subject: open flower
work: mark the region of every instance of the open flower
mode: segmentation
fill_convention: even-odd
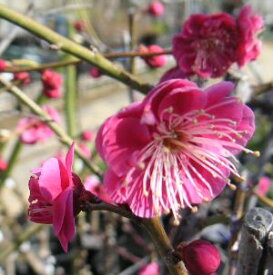
[[[173,40],[173,53],[180,69],[188,74],[196,74],[204,78],[213,77],[219,77],[224,75],[233,63],[238,63],[239,66],[243,66],[247,62],[254,60],[260,52],[261,41],[256,38],[256,34],[263,27],[263,21],[261,17],[253,13],[250,6],[246,5],[241,11],[237,20],[227,13],[220,13],[211,15],[199,14],[192,15],[184,24],[181,32],[176,35]]]
[[[75,234],[75,216],[80,212],[82,203],[86,200],[89,200],[94,196],[85,189],[77,175],[72,172],[72,166],[74,158],[74,144],[73,144],[67,154],[64,162],[57,158],[51,158],[43,163],[41,167],[32,172],[35,176],[30,177],[29,184],[30,195],[29,198],[29,207],[28,212],[30,220],[34,222],[46,224],[53,224],[54,232],[60,241],[60,242],[65,252],[68,248],[68,243],[72,240]]]
[[[57,72],[48,69],[43,71],[42,75],[43,93],[49,98],[59,98],[61,94],[62,78],[62,76]]]
[[[17,130],[21,133],[20,137],[23,143],[28,144],[34,144],[38,142],[42,142],[46,140],[52,136],[53,132],[46,123],[38,118],[33,116],[28,117],[20,120],[18,124]],[[54,121],[58,123],[60,122],[60,118],[58,113],[53,107],[49,106],[43,106],[42,108]]]
[[[236,168],[230,158],[235,160],[234,154],[244,151],[248,153],[254,153],[244,147],[254,132],[254,115],[250,108],[234,97],[228,96],[234,90],[233,83],[225,82],[214,85],[204,90],[200,90],[194,83],[184,80],[175,79],[161,83],[151,91],[142,102],[132,104],[117,114],[107,119],[98,132],[96,142],[97,150],[108,166],[108,170],[104,178],[104,184],[107,191],[114,202],[127,204],[135,215],[142,217],[149,218],[172,211],[177,221],[179,217],[179,208],[192,207],[193,204],[211,200],[221,192],[226,184],[229,184],[229,173],[239,176]]]

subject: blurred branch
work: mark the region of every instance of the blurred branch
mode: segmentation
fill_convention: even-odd
[[[77,57],[99,68],[104,73],[141,92],[146,93],[151,89],[150,85],[141,82],[138,78],[134,76],[122,69],[118,67],[104,57],[98,52],[94,50],[90,50],[60,35],[48,28],[26,16],[11,9],[10,9],[4,5],[0,5],[0,17],[1,17],[20,26],[25,29],[37,36],[45,40],[54,45],[56,49],[61,50],[72,55]]]
[[[60,138],[61,142],[69,146],[73,143],[73,139],[65,133],[65,131],[54,121],[49,116],[46,112],[42,110],[40,106],[38,105],[27,96],[26,96],[24,92],[22,91],[17,87],[11,84],[11,83],[0,77],[0,83],[1,83],[7,87],[7,90],[17,98],[24,104],[29,107],[30,110],[37,115],[46,123],[56,135]],[[99,168],[92,164],[90,162],[84,155],[78,147],[76,145],[75,150],[76,154],[82,159],[85,165],[89,168],[91,172],[101,177],[101,173]]]
[[[84,3],[86,4],[70,4],[63,6],[58,7],[46,10],[47,11],[41,11],[39,12],[43,15],[47,15],[58,14],[61,12],[65,12],[77,10],[82,9],[92,8],[92,4],[90,4]]]
[[[0,47],[0,56],[2,55],[4,51],[8,48],[10,44],[14,39],[17,35],[19,33],[20,29],[18,26],[12,26],[12,28],[6,36],[1,40]],[[29,16],[32,14],[34,6],[32,1],[28,6],[25,13]]]
[[[261,202],[272,208],[273,208],[273,200],[272,200],[269,198],[260,194],[256,190],[252,190],[253,194],[255,194]]]
[[[58,62],[54,62],[45,64],[37,65],[33,65],[26,67],[22,66],[22,67],[13,66],[15,67],[8,67],[8,68],[4,70],[4,72],[8,72],[15,73],[21,72],[40,71],[50,68],[54,68],[65,67],[70,65],[77,64],[81,63],[82,61],[76,58],[72,59],[74,60],[69,60]],[[122,52],[112,52],[106,53],[105,52],[104,57],[111,59],[120,58],[126,58],[142,57],[164,55],[168,54],[172,54],[172,50],[163,50],[165,51],[154,53],[141,53],[136,51]]]
[[[20,234],[16,240],[14,240],[12,244],[8,245],[5,249],[1,250],[0,251],[0,261],[4,260],[8,255],[19,248],[21,244],[28,240],[28,239],[43,228],[43,225],[39,224],[35,224],[28,227],[25,231]]]

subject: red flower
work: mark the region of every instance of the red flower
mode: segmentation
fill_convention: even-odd
[[[214,245],[209,242],[201,240],[197,240],[192,242],[185,246],[183,244],[178,246],[176,252],[181,255],[181,258],[184,262],[186,267],[191,275],[211,275],[215,274],[220,265],[221,261],[221,256],[218,250]]]
[[[244,64],[257,58],[260,52],[261,41],[256,38],[257,33],[260,31],[263,25],[263,21],[261,17],[253,13],[251,7],[248,5],[243,7],[237,20],[227,13],[221,13],[210,15],[199,14],[193,15],[185,22],[180,33],[175,36],[173,40],[173,53],[180,69],[187,74],[196,74],[204,78],[223,76],[228,70],[233,63],[238,63],[239,66],[243,66]]]

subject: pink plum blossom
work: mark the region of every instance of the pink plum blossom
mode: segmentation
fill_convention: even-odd
[[[241,152],[254,153],[244,147],[253,134],[255,126],[254,117],[252,110],[236,98],[228,95],[234,90],[234,85],[229,82],[223,82],[209,87],[203,91],[190,81],[175,79],[161,83],[151,90],[142,102],[134,103],[106,120],[99,130],[96,140],[96,146],[99,153],[109,167],[103,182],[106,190],[115,203],[127,204],[135,215],[146,218],[158,216],[171,210],[176,220],[178,220],[180,208],[190,207],[194,204],[210,201],[221,193],[226,184],[230,184],[228,178],[230,174],[239,176],[236,167],[230,159],[235,160],[234,154]]]
[[[69,242],[74,238],[75,232],[75,216],[80,212],[82,203],[87,200],[90,200],[93,196],[90,192],[85,189],[78,176],[72,172],[72,168],[74,157],[74,143],[70,148],[63,163],[59,158],[51,158],[43,163],[41,167],[33,171],[34,176],[31,177],[29,181],[29,187],[30,193],[28,201],[30,203],[28,211],[30,220],[37,223],[48,224],[53,224],[54,232],[58,238],[65,252],[67,252]]]
[[[199,14],[191,15],[189,19],[185,22],[180,33],[173,38],[173,53],[180,69],[187,74],[196,74],[204,78],[223,76],[234,62],[241,66],[250,61],[254,60],[260,52],[261,41],[255,38],[258,31],[262,28],[263,22],[262,18],[252,12],[251,7],[247,4],[241,11],[237,20],[227,13],[220,13],[211,15]]]
[[[85,189],[89,191],[101,200],[108,203],[113,203],[113,202],[107,193],[105,189],[103,184],[102,184],[97,176],[93,175],[86,177],[84,184],[85,188]]]
[[[163,4],[159,1],[153,1],[148,8],[148,10],[147,10],[149,14],[156,17],[160,16],[164,14],[165,8]]]
[[[154,68],[156,68],[161,67],[165,65],[167,61],[167,59],[165,55],[154,55],[156,56],[151,56],[143,57],[143,59],[149,67]],[[145,46],[141,45],[139,48],[139,52],[144,53],[158,53],[163,52],[163,50],[160,46],[156,45]]]
[[[38,142],[42,142],[53,136],[53,132],[46,123],[41,120],[37,117],[33,116],[28,117],[20,120],[18,124],[17,129],[21,133],[20,137],[23,143],[28,144],[34,144]],[[60,118],[58,113],[53,107],[49,106],[43,106],[42,108],[54,121],[58,123],[60,122]]]
[[[237,19],[237,23],[239,36],[239,41],[237,51],[238,60],[237,61],[240,66],[242,66],[248,62],[256,59],[261,51],[261,40],[257,39],[257,35],[263,27],[264,23],[262,18],[258,14],[253,13],[252,9],[250,5],[245,5],[241,10]]]
[[[161,274],[159,272],[159,267],[158,263],[154,262],[150,263],[146,265],[141,268],[138,274],[141,275],[157,275]]]
[[[190,274],[195,275],[215,275],[218,268],[219,268],[221,261],[221,256],[219,251],[214,245],[207,241],[201,240],[196,240],[186,245],[179,245],[177,249],[177,254],[181,253],[181,257],[184,263]]]
[[[41,76],[43,87],[43,93],[49,98],[59,98],[61,95],[62,80],[62,76],[57,72],[47,69],[42,72],[42,78]]]

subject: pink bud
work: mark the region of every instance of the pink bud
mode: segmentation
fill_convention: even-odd
[[[44,70],[41,77],[43,86],[43,93],[49,98],[59,98],[61,95],[62,77],[59,73],[52,70]]]
[[[90,158],[92,154],[92,153],[89,147],[83,143],[79,143],[78,146],[86,158]]]
[[[94,136],[93,130],[90,129],[90,130],[83,131],[81,135],[81,139],[85,141],[92,141]]]
[[[164,6],[161,2],[157,1],[153,1],[155,2],[152,2],[150,6],[148,8],[148,13],[151,15],[156,17],[159,16],[163,15],[165,10]]]
[[[151,56],[143,57],[143,58],[147,65],[151,67],[152,68],[156,68],[161,67],[165,65],[167,61],[167,59],[165,55],[154,55],[156,56]],[[160,46],[156,45],[145,46],[141,45],[139,48],[139,52],[142,53],[159,53],[164,51]]]
[[[80,20],[75,21],[74,26],[74,28],[78,31],[83,31],[84,30],[86,26],[85,21],[80,19]]]
[[[139,275],[159,275],[159,267],[158,263],[154,262],[151,263],[146,265],[141,268],[139,272]]]
[[[196,240],[186,245],[180,244],[177,248],[177,254],[180,256],[189,272],[193,275],[214,275],[220,265],[221,261],[221,257],[219,251],[214,245],[209,242],[201,240]]]
[[[8,166],[7,162],[0,157],[0,172],[2,172],[6,170],[7,170]]]
[[[96,67],[92,67],[89,72],[90,76],[92,76],[94,78],[98,78],[102,75],[101,71],[97,68]]]
[[[266,195],[270,188],[272,183],[270,178],[269,178],[265,176],[263,177],[259,180],[258,188],[257,186],[257,192],[261,195]]]
[[[20,81],[20,84],[25,85],[27,85],[31,83],[31,81],[30,74],[27,72],[21,72],[14,74],[14,80],[19,81]]]
[[[7,66],[7,62],[5,60],[1,59],[0,60],[0,71],[1,71],[5,70]]]

